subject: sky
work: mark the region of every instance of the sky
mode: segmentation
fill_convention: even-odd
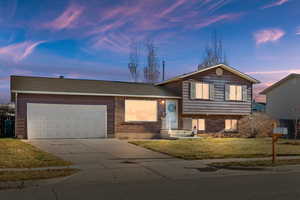
[[[9,89],[10,85],[9,75],[20,75],[57,77],[61,75],[70,78],[130,81],[128,69],[130,43],[134,41],[142,43],[148,40],[153,41],[157,48],[158,59],[166,61],[166,78],[196,70],[203,57],[203,51],[209,40],[211,34],[215,29],[221,37],[229,65],[258,79],[263,82],[255,87],[256,93],[291,73],[300,73],[300,0],[42,0],[0,0],[0,102],[8,102],[10,97]],[[140,71],[145,65],[145,60],[140,58]],[[260,96],[256,96],[259,101],[264,99]]]

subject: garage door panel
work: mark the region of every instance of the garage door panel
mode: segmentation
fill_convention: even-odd
[[[105,105],[75,105],[53,104],[44,104],[28,103],[27,106],[27,116],[28,138],[95,138],[106,137],[107,127],[106,128],[107,118],[107,109]]]

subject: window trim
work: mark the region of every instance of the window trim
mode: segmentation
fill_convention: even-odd
[[[196,120],[196,125],[197,131],[201,132],[205,132],[206,130],[206,119],[204,118],[193,118],[192,121],[195,120]],[[199,129],[199,120],[203,120],[204,122],[204,129],[202,130]],[[192,131],[194,129],[193,122],[192,123]]]
[[[159,119],[159,102],[156,100],[148,99],[150,100],[146,99],[147,100],[143,99],[125,99],[124,102],[124,123],[132,123],[136,124],[147,123],[157,123]],[[126,101],[151,101],[156,103],[156,119],[154,121],[146,120],[147,121],[143,120],[126,120]]]
[[[239,120],[238,119],[225,119],[224,123],[225,121],[225,123],[224,131],[227,132],[238,132],[238,127],[239,129],[238,124]],[[226,129],[226,121],[229,121],[230,120],[230,125],[231,129]],[[233,121],[236,121],[236,129],[232,129],[233,125]]]
[[[202,81],[198,82],[195,82],[195,98],[193,99],[200,100],[207,100],[205,101],[211,100],[210,91],[210,83]],[[197,89],[197,84],[202,84],[202,97],[205,95],[203,95],[204,93],[203,86],[205,83],[208,87],[208,98],[198,98],[197,95],[197,91],[196,87]]]
[[[229,89],[228,93],[229,91],[228,97],[228,101],[239,102],[243,102],[243,85],[235,84],[228,84]],[[237,90],[238,92],[237,87],[239,87],[241,88],[241,92],[240,96],[241,94],[241,99],[230,99],[231,93],[230,94],[231,89],[230,91],[231,86],[234,86],[235,87],[235,91],[236,91],[235,97],[239,96],[238,95]],[[226,93],[226,90],[225,91]]]

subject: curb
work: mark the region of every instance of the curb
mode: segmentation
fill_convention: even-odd
[[[57,183],[63,181],[72,177],[76,175],[77,174],[71,174],[73,175],[62,177],[58,177],[46,179],[29,180],[21,181],[5,181],[1,182],[0,180],[0,193],[1,191],[14,190],[21,190],[30,187],[38,187]],[[37,168],[23,168],[15,170],[11,170],[13,169],[11,168],[7,171],[31,171],[42,170],[61,169],[69,169],[67,168],[74,169],[80,169],[80,167],[76,166],[70,166],[66,167],[57,167]]]
[[[72,165],[70,166],[53,167],[48,167],[32,168],[0,168],[0,172],[7,171],[31,171],[44,170],[48,170],[63,169],[68,169],[72,168],[73,169],[82,169],[79,166],[75,165]]]

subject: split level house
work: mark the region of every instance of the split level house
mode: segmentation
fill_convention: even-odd
[[[110,81],[88,80],[61,78],[53,78],[18,76],[11,76],[11,97],[16,106],[16,118],[15,122],[16,138],[103,138],[109,137],[124,138],[159,138],[162,130],[191,130],[195,127],[199,133],[215,133],[238,132],[238,120],[251,113],[253,84],[259,83],[259,81],[231,67],[221,64],[214,66],[200,69],[194,72],[181,75],[155,84]]]
[[[295,131],[295,127],[298,127],[300,133],[300,98],[299,90],[300,86],[300,74],[295,74],[293,73],[275,83],[261,92],[261,94],[266,95],[266,112],[269,116],[278,121],[278,126],[287,127],[289,136],[294,136]],[[295,124],[297,120],[298,125]]]

